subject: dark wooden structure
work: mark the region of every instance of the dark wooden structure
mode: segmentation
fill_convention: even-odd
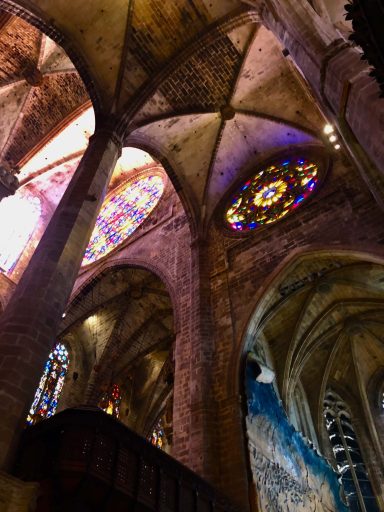
[[[37,508],[38,512],[58,511],[85,512],[97,511],[131,512],[241,512],[221,496],[207,483],[191,471],[107,414],[95,408],[77,408],[66,410],[32,427],[27,428],[23,436],[15,472],[18,477],[28,481],[38,481],[40,485],[40,495]]]

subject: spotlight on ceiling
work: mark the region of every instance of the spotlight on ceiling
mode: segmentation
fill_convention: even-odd
[[[329,140],[329,141],[333,143],[333,141],[334,143],[337,139],[336,135],[330,135]]]
[[[339,145],[341,144],[337,144],[334,146],[335,150],[339,150],[341,146]]]
[[[325,125],[323,130],[326,135],[328,135],[334,132],[334,129],[332,125],[331,124],[327,124]]]

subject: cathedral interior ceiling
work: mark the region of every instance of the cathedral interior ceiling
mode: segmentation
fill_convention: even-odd
[[[380,264],[341,257],[318,257],[311,260],[304,260],[291,267],[291,272],[273,291],[268,300],[268,304],[259,323],[258,335],[267,341],[273,355],[279,387],[287,403],[299,380],[306,390],[313,417],[318,418],[321,426],[323,394],[330,383],[340,386],[361,405],[358,388],[365,389],[370,378],[378,368],[384,356],[383,334],[384,282],[384,267]]]
[[[1,163],[13,167],[20,167],[31,152],[36,151],[46,138],[59,131],[68,118],[81,110],[90,100],[83,82],[62,49],[36,29],[21,19],[13,16],[5,20],[0,28],[0,107],[1,111],[0,150]]]
[[[120,384],[126,396],[131,393],[132,399],[130,417],[133,426],[138,427],[138,423],[146,417],[151,407],[155,407],[168,388],[166,380],[170,354],[174,338],[173,315],[170,298],[163,283],[155,276],[146,270],[124,267],[106,271],[88,283],[74,299],[68,308],[61,327],[61,338],[70,340],[71,346],[78,348],[86,365],[90,362],[97,367],[100,377]]]
[[[321,132],[324,121],[292,63],[282,55],[282,48],[272,34],[258,23],[256,14],[239,1],[206,2],[202,0],[170,2],[115,2],[112,8],[109,2],[98,0],[90,7],[79,1],[73,18],[73,3],[59,1],[54,3],[35,0],[36,8],[70,39],[85,59],[104,99],[105,108],[113,98],[121,113],[129,116],[127,139],[155,149],[158,154],[167,158],[198,219],[205,214],[208,221],[220,200],[239,179],[272,154],[284,149],[313,144],[322,145]],[[94,129],[94,120],[85,113],[90,104],[85,86],[65,53],[52,41],[21,19],[3,14],[0,35],[1,52],[4,64],[0,80],[0,91],[3,129],[0,138],[1,163],[21,167],[22,184],[39,174],[35,189],[44,188],[44,180],[59,189],[64,189]],[[72,129],[88,136],[72,136],[72,140],[82,140],[78,147],[57,149],[54,160],[26,172],[23,167],[54,136],[60,136],[72,121]],[[62,166],[58,174],[51,169],[56,162]]]

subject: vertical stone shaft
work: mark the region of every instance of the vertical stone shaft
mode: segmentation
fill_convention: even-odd
[[[0,320],[0,467],[7,469],[11,463],[20,432],[24,426],[26,414],[30,406],[43,369],[44,363],[54,342],[62,315],[74,283],[99,210],[105,195],[108,183],[121,149],[120,143],[111,131],[102,128],[97,130],[90,140],[89,145],[42,238],[9,303]]]
[[[180,321],[181,331],[176,342],[174,402],[174,418],[173,455],[178,459],[200,475],[213,483],[217,482],[217,463],[215,441],[216,417],[216,409],[212,389],[212,359],[214,354],[212,316],[210,298],[209,263],[203,241],[197,240],[192,243],[191,252],[190,286],[189,303],[185,308]]]

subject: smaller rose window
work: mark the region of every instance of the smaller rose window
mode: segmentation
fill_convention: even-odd
[[[280,219],[298,207],[314,190],[318,182],[319,169],[315,163],[303,158],[291,158],[274,164],[261,170],[241,186],[231,200],[226,210],[226,221],[230,228],[236,231],[248,231],[276,221]]]

